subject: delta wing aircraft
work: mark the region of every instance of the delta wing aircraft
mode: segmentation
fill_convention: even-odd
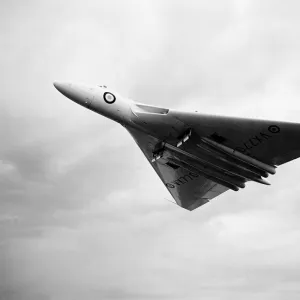
[[[195,112],[185,112],[138,103],[123,97],[105,86],[90,86],[65,82],[53,82],[56,89],[71,100],[95,112],[113,120],[125,127],[132,136],[179,206],[189,210],[193,210],[228,190],[237,191],[245,186],[246,182],[251,181],[262,184],[270,185],[266,178],[270,175],[274,175],[278,166],[300,157],[300,124],[286,122],[208,115]]]

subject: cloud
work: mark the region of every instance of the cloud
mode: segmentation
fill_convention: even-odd
[[[299,220],[297,161],[280,167],[277,175],[270,178],[271,188],[250,183],[245,190],[235,193],[230,191],[192,213],[169,203],[170,196],[127,132],[116,124],[78,106],[64,98],[54,89],[52,82],[57,79],[106,84],[137,101],[168,107],[197,110],[202,112],[292,120],[299,120],[299,38],[298,1],[220,1],[208,2],[180,1],[72,1],[44,3],[36,1],[1,3],[1,39],[0,75],[3,83],[0,105],[0,298],[7,299],[165,299],[222,299],[226,298],[265,299],[299,299]]]

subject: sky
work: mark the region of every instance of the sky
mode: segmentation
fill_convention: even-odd
[[[187,300],[202,299],[300,299],[300,187],[298,182],[300,162],[296,160],[280,167],[276,175],[270,178],[271,187],[248,182],[247,188],[237,193],[230,190],[192,213],[168,202],[172,198],[128,133],[119,125],[77,105],[60,94],[53,86],[53,80],[105,84],[127,97],[140,102],[164,107],[227,115],[295,121],[300,121],[300,1],[243,0],[179,1],[173,0],[29,1],[0,1],[0,75],[1,83],[0,110],[0,300],[157,299]]]

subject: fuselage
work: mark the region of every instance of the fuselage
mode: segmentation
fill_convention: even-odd
[[[117,93],[112,91],[105,86],[96,86],[81,84],[77,84],[65,82],[54,82],[54,86],[55,86],[57,90],[70,99],[78,104],[83,106],[95,112],[113,120],[123,125],[127,124],[129,125],[131,118],[131,101],[122,97]]]
[[[119,123],[126,128],[133,128],[145,133],[155,136],[159,139],[164,139],[167,137],[177,136],[179,131],[183,130],[184,125],[169,114],[169,109],[147,105],[135,102],[130,99],[123,97],[116,92],[105,86],[77,84],[66,82],[54,82],[54,85],[58,91],[76,103],[103,116]]]

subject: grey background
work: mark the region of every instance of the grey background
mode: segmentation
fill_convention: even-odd
[[[56,91],[52,84],[55,79],[108,85],[126,96],[141,102],[167,107],[211,113],[296,121],[300,121],[300,54],[300,1],[229,0],[211,1],[75,1],[1,1],[0,6],[0,77],[1,81],[0,128],[0,299],[48,300],[89,299],[300,299],[300,243],[299,160],[282,166],[272,179],[270,187],[249,183],[246,189],[237,193],[230,191],[192,213],[167,202],[171,197],[128,133],[117,124],[71,102]]]

